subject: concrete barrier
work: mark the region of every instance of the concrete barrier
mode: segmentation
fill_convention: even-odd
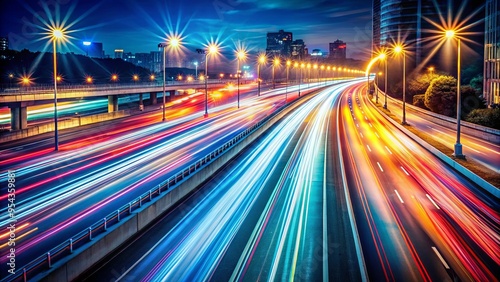
[[[442,161],[447,164],[451,166],[467,178],[480,187],[492,194],[495,198],[500,198],[500,189],[494,186],[463,166],[452,159],[445,154],[440,151],[426,142],[416,135],[408,130],[403,126],[389,117],[375,105],[371,99],[368,99],[372,105],[376,108],[378,112],[401,131],[423,147],[437,157]]]
[[[461,132],[481,139],[487,141],[497,144],[500,144],[500,130],[479,125],[461,120]],[[415,113],[436,124],[441,125],[450,129],[456,129],[457,124],[456,122],[456,118],[452,118],[429,111],[412,105],[406,102],[406,109]],[[390,101],[399,105],[402,107],[402,101],[391,97],[387,96]],[[385,94],[379,90],[379,100],[381,95]]]
[[[158,217],[187,195],[192,192],[200,185],[211,178],[214,174],[262,134],[291,111],[312,97],[306,94],[300,99],[293,102],[286,108],[270,119],[245,138],[241,139],[231,148],[203,166],[197,173],[188,175],[178,186],[152,201],[145,204],[130,215],[122,218],[122,223],[109,228],[106,232],[99,235],[70,255],[53,265],[52,268],[35,276],[32,280],[51,281],[72,281],[76,279],[85,271],[115,249]]]
[[[58,119],[58,130],[61,130],[80,126],[95,123],[111,120],[124,117],[130,115],[130,112],[127,110],[122,110],[114,112],[97,114],[86,116]],[[41,124],[29,127],[25,129],[10,132],[0,135],[0,143],[4,143],[49,132],[54,132],[54,122],[49,122],[47,123]]]

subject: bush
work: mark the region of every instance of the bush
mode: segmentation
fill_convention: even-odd
[[[451,76],[438,76],[431,81],[430,85],[425,93],[425,98],[424,102],[426,107],[432,111],[436,113],[452,117],[456,117],[456,86],[457,82],[455,78]]]
[[[429,109],[425,106],[425,94],[418,94],[413,96],[413,105],[427,110]]]
[[[500,129],[500,108],[489,108],[487,109],[475,109],[470,112],[467,116],[465,120],[469,122],[497,129]]]

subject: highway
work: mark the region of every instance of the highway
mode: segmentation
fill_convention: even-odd
[[[500,145],[471,136],[462,131],[460,141],[463,146],[463,152],[467,158],[475,161],[489,169],[497,173],[500,173]],[[430,137],[442,144],[453,150],[456,142],[456,123],[454,130],[432,122],[422,117],[415,111],[408,107],[406,109],[406,119],[408,123],[416,128],[420,131],[425,132]],[[388,99],[388,109],[397,117],[401,120],[402,118],[402,105],[394,102],[392,99]],[[384,99],[383,95],[379,95],[379,103],[384,103]]]
[[[342,147],[346,172],[346,177],[357,221],[370,280],[452,280],[456,278],[466,281],[493,281],[498,275],[499,255],[499,201],[477,187],[417,144],[382,117],[369,103],[363,93],[362,87],[357,87],[341,102],[342,112],[340,117],[341,127],[341,143],[351,145]]]
[[[60,132],[60,151],[53,152],[53,135],[49,134],[13,143],[1,148],[0,181],[7,184],[7,169],[14,171],[16,179],[16,265],[20,267],[49,250],[140,195],[193,162],[201,158],[237,134],[271,113],[285,103],[284,95],[285,89],[279,89],[263,92],[261,97],[256,97],[256,92],[248,89],[242,91],[242,109],[236,111],[236,89],[222,90],[210,93],[209,118],[204,118],[203,95],[199,93],[175,102],[179,105],[167,109],[167,122],[161,122],[162,111],[151,112],[138,116],[132,116],[118,121]],[[0,233],[0,272],[6,274],[7,232],[6,227],[8,223],[6,192],[1,194],[0,199],[3,204],[0,208],[0,229],[5,230]],[[290,100],[297,98],[296,86],[287,89],[296,93],[287,95]]]
[[[341,88],[332,87],[317,94],[288,116],[212,180],[126,245],[83,276],[82,280],[93,281],[98,278],[125,281],[151,280],[174,281],[187,280],[242,281],[271,280],[348,280],[358,281],[366,275],[371,280],[451,281],[456,280],[494,281],[498,276],[499,252],[499,202],[462,177],[385,121],[362,97],[364,82]],[[356,228],[350,224],[349,207],[351,202]],[[356,249],[357,235],[361,244]],[[342,162],[338,163],[340,150]]]
[[[112,254],[82,279],[88,281],[97,279],[125,281],[151,280],[174,281],[232,281],[236,280],[253,281],[298,280],[314,281],[336,279],[357,281],[361,280],[360,261],[357,256],[352,227],[345,211],[347,207],[341,183],[328,171],[338,159],[331,157],[334,124],[330,123],[332,106],[342,90],[350,84],[344,84],[322,91],[304,103],[268,132],[208,183],[153,225],[139,237],[130,241],[126,248]]]

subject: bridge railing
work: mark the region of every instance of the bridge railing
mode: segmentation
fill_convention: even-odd
[[[22,272],[16,272],[16,274],[5,277],[0,281],[26,281],[43,271],[50,269],[54,263],[60,261],[64,258],[71,255],[75,250],[82,247],[94,239],[95,237],[106,233],[107,229],[118,224],[123,220],[132,215],[134,211],[141,208],[144,203],[148,203],[165,193],[169,193],[193,174],[197,172],[244,139],[244,138],[258,129],[269,120],[283,111],[286,105],[282,105],[278,110],[244,130],[222,145],[196,161],[185,167],[181,171],[170,177],[130,202],[122,206],[62,243],[53,248],[45,254],[40,256],[18,269],[22,269]]]
[[[137,88],[140,89],[147,87],[163,87],[163,82],[141,82],[139,83],[120,83],[98,84],[62,84],[57,87],[58,91],[71,90],[77,90],[98,91],[102,90],[125,89]],[[42,92],[53,91],[54,87],[53,85],[39,85],[35,86],[23,86],[6,88],[1,91],[0,95],[25,93]],[[205,82],[198,80],[194,81],[168,81],[166,84],[167,87],[176,86],[184,86],[188,85],[199,86],[203,86]],[[223,79],[209,79],[207,84],[216,84],[233,82],[233,80]]]

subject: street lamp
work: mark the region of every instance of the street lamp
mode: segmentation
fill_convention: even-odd
[[[162,121],[166,121],[166,65],[165,67],[166,61],[166,48],[169,47],[173,48],[177,48],[180,46],[181,42],[180,43],[180,38],[176,36],[169,36],[167,41],[169,42],[165,43],[159,43],[158,46],[159,48],[163,48],[163,97],[162,106],[163,114]],[[154,99],[156,99],[156,95],[155,93]]]
[[[317,78],[316,82],[318,82],[319,78],[319,73],[318,66],[319,65],[315,64],[314,63],[313,68],[316,72],[317,76]]]
[[[300,97],[301,91],[302,76],[302,72],[306,65],[304,64],[306,63],[301,63],[300,68],[300,75],[299,90],[298,97]]]
[[[237,105],[239,109],[240,107],[240,60],[244,59],[246,58],[246,54],[245,50],[241,49],[236,52],[237,58],[237,97]]]
[[[257,73],[258,79],[258,96],[260,96],[261,76],[260,78],[260,66],[266,63],[267,59],[266,55],[264,54],[260,54],[258,58],[258,75]]]
[[[308,74],[308,89],[310,86],[310,74],[311,64],[309,63],[307,64]]]
[[[275,89],[275,67],[279,65],[280,63],[280,59],[276,57],[273,61],[272,78],[273,76],[273,89]]]
[[[63,39],[64,35],[62,30],[57,28],[56,28],[52,30],[53,52],[53,62],[54,94],[54,119],[55,141],[55,148],[54,146],[55,151],[58,151],[58,126],[57,105],[57,53],[56,48],[57,40],[62,39]]]
[[[198,62],[194,62],[195,68],[195,78],[199,77],[198,76],[197,74]]]
[[[197,49],[197,52],[205,55],[205,73],[204,77],[205,87],[205,112],[204,117],[208,117],[208,88],[207,84],[208,78],[208,56],[211,54],[217,54],[219,50],[219,49],[218,45],[212,43],[208,45],[207,50],[199,49]]]
[[[286,62],[286,85],[285,100],[285,104],[287,100],[287,91],[288,87],[289,73],[289,67],[291,66],[291,62],[292,61],[288,60]]]
[[[456,38],[457,40],[457,98],[457,133],[456,142],[454,146],[454,151],[453,156],[457,158],[464,159],[465,157],[462,152],[462,144],[460,143],[461,123],[461,93],[460,89],[461,77],[461,41],[459,37],[454,30],[446,30],[445,33],[446,38],[450,39],[451,38]]]
[[[382,75],[382,72],[378,72],[376,77],[377,79],[377,84],[375,89],[376,93],[376,104],[378,104],[379,94],[378,95],[379,91],[379,76]]]
[[[405,125],[407,124],[406,121],[405,100],[406,96],[405,97],[406,90],[405,73],[405,69],[406,53],[404,50],[402,45],[399,44],[394,47],[394,51],[396,54],[401,53],[402,53],[403,57],[403,79],[402,83],[403,93],[403,111],[402,124]]]
[[[324,74],[325,66],[323,65],[320,66],[322,77],[324,77]],[[321,82],[321,79],[320,80]],[[326,86],[326,83],[325,84]]]

